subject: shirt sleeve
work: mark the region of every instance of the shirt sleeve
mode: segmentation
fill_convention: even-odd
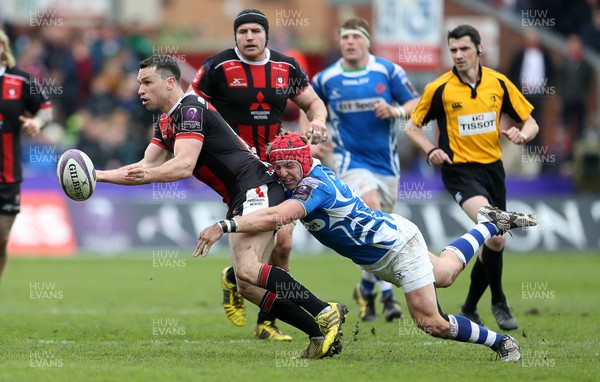
[[[31,76],[32,75],[26,74],[28,81],[24,82],[24,92],[23,97],[26,110],[35,115],[40,109],[47,108],[51,108],[51,103],[47,93],[45,89],[37,83]]]
[[[521,92],[509,79],[505,77],[500,79],[503,83],[505,88],[505,93],[501,110],[509,115],[517,122],[522,122],[528,118],[534,108]]]
[[[199,69],[194,78],[191,84],[195,92],[205,98],[209,100],[213,97],[216,92],[215,87],[213,83],[212,78],[215,74],[215,70],[212,66],[212,61],[209,57],[205,62]]]
[[[288,95],[288,98],[292,98],[303,92],[309,85],[308,77],[303,68],[301,67],[296,59],[292,58],[292,67],[290,68],[289,89],[291,90]]]
[[[413,121],[417,126],[423,126],[436,117],[435,113],[432,107],[433,103],[434,96],[436,89],[431,83],[425,87],[423,94],[420,99],[417,105],[410,114]]]
[[[175,131],[176,139],[187,138],[197,139],[203,141],[204,137],[206,124],[204,115],[206,111],[200,105],[192,104],[182,104],[178,117],[179,121],[175,121]]]
[[[328,103],[327,98],[327,97],[323,88],[322,87],[321,83],[322,73],[324,72],[319,72],[314,76],[311,84],[313,88],[318,96],[324,103]]]
[[[334,204],[331,198],[335,198],[335,191],[332,192],[331,187],[325,183],[315,178],[307,177],[300,182],[294,191],[291,198],[300,202],[304,206],[307,215],[319,208],[323,208]]]
[[[411,100],[419,97],[418,93],[416,89],[409,79],[404,69],[397,64],[393,64],[393,70],[391,78],[391,90],[393,98],[396,101],[401,105]]]

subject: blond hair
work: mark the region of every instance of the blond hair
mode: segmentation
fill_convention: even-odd
[[[10,41],[8,37],[4,31],[0,29],[0,44],[4,45],[4,50],[0,58],[0,62],[5,63],[8,68],[12,68],[16,65],[16,61],[12,53],[10,45]]]

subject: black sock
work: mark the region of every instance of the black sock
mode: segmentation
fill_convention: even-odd
[[[237,286],[235,274],[233,266],[230,266],[227,271],[226,276],[226,280],[231,283]]]
[[[265,321],[269,321],[273,324],[275,324],[276,318],[273,314],[265,312],[266,311],[260,310],[259,310],[257,318],[257,325],[259,325],[265,322]]]
[[[484,245],[482,254],[484,267],[490,287],[492,304],[502,303],[506,303],[506,297],[503,291],[502,284],[503,254],[503,249],[499,251],[495,251]]]
[[[291,301],[305,309],[314,317],[318,315],[328,304],[320,300],[316,296],[300,283],[293,278],[288,272],[278,267],[267,264],[263,264],[259,272],[258,286],[268,290],[276,294],[279,299]]]
[[[479,258],[477,258],[473,266],[470,278],[471,280],[467,296],[462,308],[468,312],[472,312],[476,311],[477,305],[479,301],[486,289],[488,285],[488,281],[486,272],[483,264]]]
[[[310,337],[317,337],[323,335],[319,326],[314,319],[314,317],[301,307],[291,301],[280,299],[274,292],[267,291],[260,302],[259,307],[263,313],[279,318],[282,321],[305,332]]]

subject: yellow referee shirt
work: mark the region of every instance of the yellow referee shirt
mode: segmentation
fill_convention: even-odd
[[[487,67],[480,67],[481,76],[475,86],[462,82],[455,68],[427,85],[418,105],[410,114],[415,125],[422,126],[432,120],[436,120],[440,133],[438,146],[446,152],[454,163],[479,163],[486,164],[498,161],[502,154],[499,137],[501,113],[506,113],[517,122],[521,122],[528,118],[533,108],[514,84],[503,75]]]

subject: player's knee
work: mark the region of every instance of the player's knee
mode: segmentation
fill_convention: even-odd
[[[242,281],[246,281],[242,279],[236,274],[237,282],[237,289],[240,294],[245,298],[248,298],[251,288],[251,286],[249,282],[239,282]]]
[[[445,272],[436,275],[435,286],[437,288],[446,288],[453,284],[453,279],[449,273],[445,271]]]
[[[445,288],[450,286],[453,284],[457,277],[464,268],[464,263],[453,253],[449,251],[444,251],[440,257],[438,262],[434,271],[436,281],[435,282],[436,288]]]
[[[251,273],[244,269],[238,267],[235,273],[237,281],[238,289],[239,292],[243,294],[241,290],[245,288],[246,287],[245,283],[252,284],[252,285],[256,284],[256,279],[257,275],[256,274],[252,275]],[[243,281],[241,282],[238,281]]]

